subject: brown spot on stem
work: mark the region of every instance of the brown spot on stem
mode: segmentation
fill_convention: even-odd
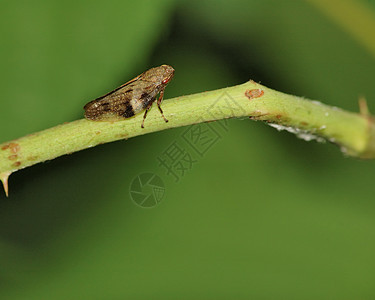
[[[309,124],[306,122],[302,121],[300,124],[304,126],[307,126]]]
[[[20,149],[20,145],[16,143],[10,143],[9,146],[11,152],[13,153],[17,153]]]
[[[269,115],[269,113],[262,113],[262,112],[258,110],[253,112],[254,115],[249,117],[250,119],[255,120],[263,120],[265,116]]]
[[[118,134],[117,137],[122,138],[127,138],[128,136],[128,134],[126,133],[122,133],[124,134]]]
[[[253,89],[249,90],[246,90],[245,95],[249,100],[251,100],[255,98],[258,98],[264,95],[264,91],[260,89]]]
[[[279,119],[282,117],[279,113],[277,116],[276,114],[276,118]]]
[[[22,164],[20,163],[22,162],[18,161],[14,163],[13,162],[12,166],[17,167],[18,167]]]
[[[7,144],[3,146],[0,148],[3,150],[5,150],[9,148],[9,144]]]
[[[19,155],[14,154],[16,155],[11,155],[7,158],[10,160],[17,160],[18,156]]]
[[[30,155],[32,156],[28,156],[27,159],[27,160],[32,161],[34,161],[38,159],[38,156],[36,156]]]

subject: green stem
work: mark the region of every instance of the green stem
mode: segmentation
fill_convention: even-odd
[[[100,144],[172,128],[228,118],[250,117],[251,119],[267,121],[280,129],[287,129],[308,140],[315,137],[321,137],[337,144],[349,155],[364,158],[375,158],[375,124],[372,118],[364,113],[360,114],[348,112],[313,101],[275,91],[252,81],[240,85],[212,91],[169,99],[162,104],[165,115],[169,122],[165,123],[157,109],[152,109],[149,113],[145,122],[145,129],[141,128],[143,113],[124,121],[110,122],[96,122],[83,119],[67,123],[8,142],[0,144],[0,178],[6,187],[9,175],[18,170],[48,160]]]

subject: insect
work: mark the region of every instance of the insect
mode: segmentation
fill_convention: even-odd
[[[86,119],[97,121],[117,121],[132,117],[142,111],[145,110],[141,127],[144,128],[144,124],[147,114],[153,103],[156,99],[158,94],[157,106],[165,122],[168,122],[164,115],[160,105],[164,95],[164,91],[166,86],[174,76],[174,68],[168,65],[161,65],[161,66],[150,69],[110,92],[88,103],[84,107],[85,112],[84,114]]]

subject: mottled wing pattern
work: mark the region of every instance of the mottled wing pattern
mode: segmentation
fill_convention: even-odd
[[[90,103],[104,98],[111,94],[112,94],[117,91],[131,84],[132,83],[136,82],[137,81],[141,78],[143,74],[141,74],[127,82],[123,84],[115,89],[100,97],[86,104],[85,107]]]
[[[85,118],[95,121],[117,121],[131,117],[144,110],[145,112],[141,126],[143,129],[144,121],[148,112],[156,98],[157,94],[160,94],[157,104],[159,110],[165,122],[169,122],[164,116],[160,104],[163,98],[165,88],[168,83],[174,76],[174,69],[168,65],[163,65],[158,67],[152,68],[112,91],[88,103],[84,106],[85,114]]]
[[[135,113],[131,105],[129,104],[133,97],[134,89],[137,89],[138,81],[142,75],[140,75],[110,92],[88,103],[84,107],[85,113],[85,117],[90,120],[101,121],[119,120],[133,116]]]

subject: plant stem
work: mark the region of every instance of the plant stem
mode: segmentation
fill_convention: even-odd
[[[0,178],[3,182],[6,192],[7,180],[10,174],[20,169],[67,154],[105,143],[172,128],[228,118],[237,118],[250,117],[251,119],[267,121],[280,129],[286,129],[307,140],[314,138],[323,138],[338,145],[349,155],[362,158],[375,158],[375,126],[374,119],[365,113],[354,113],[348,112],[313,101],[275,91],[252,81],[237,86],[170,99],[162,103],[164,113],[169,122],[165,123],[157,109],[152,109],[147,116],[144,129],[141,128],[143,113],[123,121],[111,122],[96,122],[83,119],[67,123],[8,142],[0,144]]]

